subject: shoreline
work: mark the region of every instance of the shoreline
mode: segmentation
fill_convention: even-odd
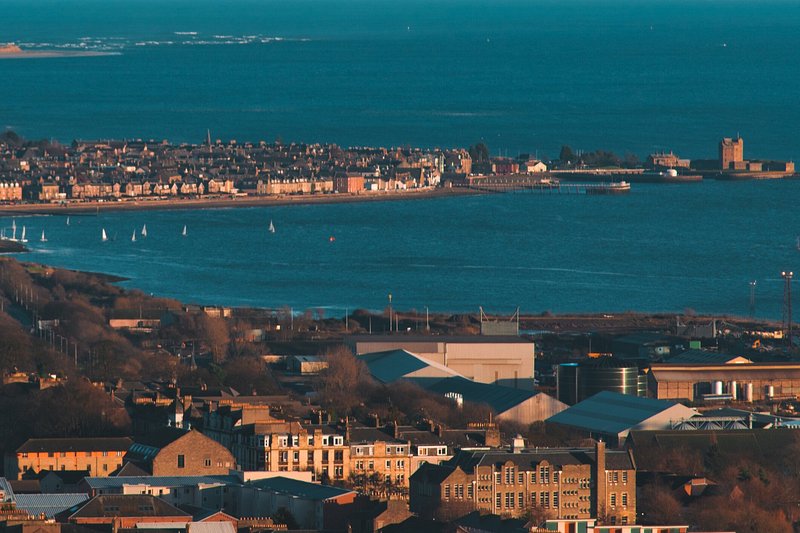
[[[0,60],[5,59],[26,59],[49,58],[76,57],[96,57],[118,55],[122,55],[118,52],[67,50],[19,50],[21,51],[6,52],[0,53]]]
[[[415,200],[459,196],[471,196],[483,194],[479,191],[459,188],[435,188],[397,192],[371,192],[359,194],[348,194],[344,193],[326,194],[216,198],[148,200],[136,200],[112,202],[86,202],[59,204],[13,204],[0,206],[0,215],[69,214],[99,212],[151,210],[206,209],[322,204]]]

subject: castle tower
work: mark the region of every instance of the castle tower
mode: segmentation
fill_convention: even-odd
[[[743,139],[738,135],[736,139],[728,138],[723,138],[719,146],[719,157],[721,169],[726,170],[735,167],[735,163],[743,161]]]

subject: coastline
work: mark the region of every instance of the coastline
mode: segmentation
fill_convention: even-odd
[[[367,202],[376,201],[416,200],[457,196],[469,196],[485,194],[479,191],[461,188],[436,188],[428,189],[385,192],[372,192],[357,194],[338,193],[334,194],[299,195],[182,199],[134,200],[111,202],[87,202],[56,204],[13,204],[0,206],[0,215],[63,214],[98,212],[146,210],[211,209],[274,206]]]
[[[0,53],[0,59],[25,59],[48,58],[75,57],[95,57],[117,55],[122,55],[118,52],[90,51],[66,50],[22,50],[18,51]]]

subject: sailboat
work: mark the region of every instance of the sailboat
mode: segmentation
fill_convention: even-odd
[[[271,233],[275,233],[275,231],[276,231],[272,220],[271,219],[269,226],[269,232]]]
[[[12,219],[12,236],[10,240],[13,241],[17,241],[16,232],[17,232],[17,228],[15,219]]]
[[[22,230],[21,237],[19,242],[26,243],[28,242],[26,238],[26,228],[23,224]]]
[[[103,227],[102,231],[102,235],[101,238],[102,242],[104,242],[108,241],[108,238],[105,230]]]
[[[146,224],[144,224],[141,231],[141,236],[146,238],[147,236],[147,231]]]
[[[66,221],[66,225],[69,226],[70,224],[70,218],[71,217],[67,216]]]
[[[187,236],[187,226],[185,225],[184,224],[182,232],[182,236]]]
[[[40,242],[47,242],[47,239],[45,235],[45,231],[43,228],[40,240]]]
[[[132,234],[131,240],[132,242],[136,242],[136,231],[134,230]]]

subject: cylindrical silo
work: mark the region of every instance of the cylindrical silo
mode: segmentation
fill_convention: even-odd
[[[733,400],[737,400],[738,398],[737,383],[736,381],[731,381],[729,387],[729,392],[731,395]]]
[[[579,387],[578,382],[580,371],[578,363],[565,363],[558,365],[556,374],[557,382],[557,396],[558,400],[568,405],[573,405],[579,402],[578,393]]]
[[[723,382],[721,381],[715,381],[714,383],[713,390],[713,394],[718,395],[724,394],[723,393]]]

